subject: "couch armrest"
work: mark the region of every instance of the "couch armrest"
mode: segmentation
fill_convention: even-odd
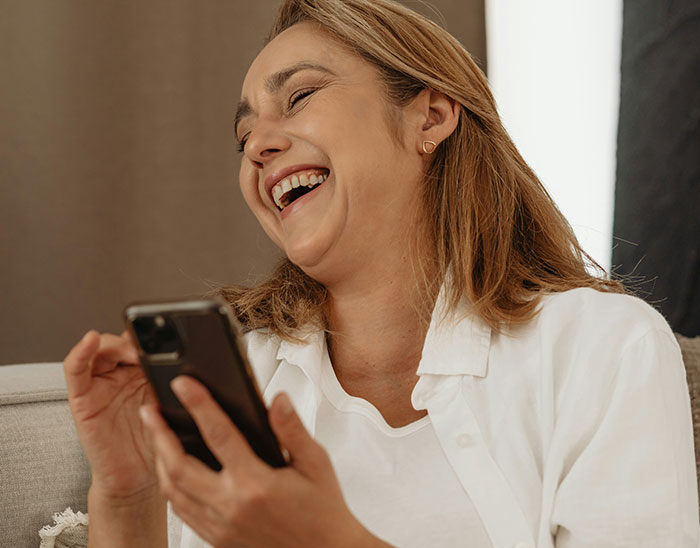
[[[87,511],[87,492],[90,482],[89,468],[78,439],[68,405],[65,383],[61,363],[0,365],[0,538],[5,546],[39,546],[38,529],[50,522],[53,514],[69,506],[76,510]]]

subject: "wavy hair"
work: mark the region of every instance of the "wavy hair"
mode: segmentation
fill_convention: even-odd
[[[464,297],[471,303],[473,311],[494,328],[526,321],[536,314],[540,294],[584,287],[610,292],[624,292],[620,283],[607,277],[604,270],[581,248],[571,227],[531,168],[525,162],[502,125],[485,76],[462,45],[444,29],[423,16],[392,0],[287,0],[281,5],[268,40],[300,22],[313,22],[328,35],[376,67],[385,87],[389,104],[398,107],[406,105],[424,88],[440,92],[462,105],[456,130],[436,148],[424,178],[423,213],[431,230],[428,239],[435,248],[429,260],[423,253],[414,257],[418,284],[428,294],[444,281],[449,281],[446,287],[448,308],[453,309]],[[328,298],[326,289],[285,258],[267,280],[253,288],[229,287],[218,290],[248,328],[266,328],[285,339],[295,339],[294,330],[312,321],[323,325],[323,310]]]

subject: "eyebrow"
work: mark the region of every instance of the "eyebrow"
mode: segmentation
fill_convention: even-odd
[[[335,76],[335,73],[329,69],[316,63],[306,61],[302,61],[272,74],[265,81],[265,89],[271,94],[279,93],[287,81],[296,73],[305,70],[314,70],[326,73]],[[247,99],[243,98],[238,104],[234,120],[234,133],[237,134],[237,128],[240,121],[253,113],[252,107]]]

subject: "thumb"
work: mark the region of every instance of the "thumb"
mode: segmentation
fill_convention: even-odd
[[[294,410],[287,394],[281,393],[276,396],[270,408],[269,414],[271,426],[281,445],[288,451],[290,458],[290,465],[308,478],[318,478],[333,472],[330,461],[326,452],[310,435]]]

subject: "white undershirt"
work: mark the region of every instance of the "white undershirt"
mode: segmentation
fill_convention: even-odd
[[[399,429],[390,427],[376,408],[364,399],[348,395],[338,381],[326,355],[321,370],[322,399],[317,412],[316,438],[328,451],[348,505],[356,517],[375,535],[397,547],[466,546],[473,548],[491,548],[492,544],[470,499],[442,451],[428,415]]]
[[[390,427],[376,408],[366,400],[348,395],[338,381],[327,354],[322,359],[320,380],[321,398],[316,415],[316,439],[328,452],[349,508],[365,527],[378,537],[398,548],[453,547],[494,548],[470,498],[444,455],[428,415],[399,429]],[[185,525],[180,540],[177,523],[176,534],[170,533],[170,546],[193,548],[210,547]]]

